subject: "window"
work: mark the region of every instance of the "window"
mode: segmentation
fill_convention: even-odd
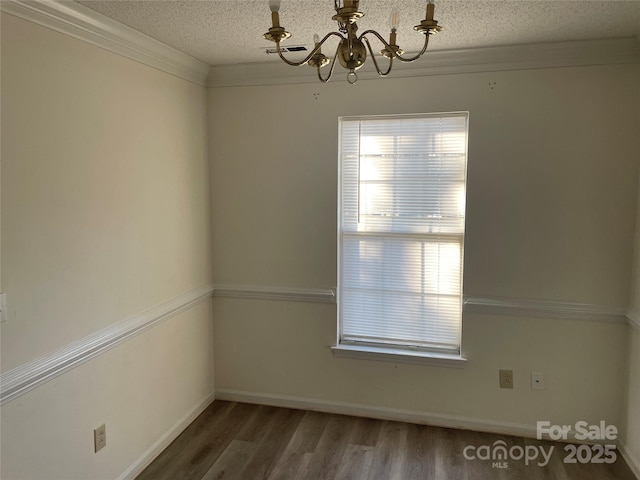
[[[338,306],[339,324],[339,349],[352,347],[424,355],[460,355],[462,304],[462,284],[468,113],[447,113],[441,114],[340,118],[339,259]]]

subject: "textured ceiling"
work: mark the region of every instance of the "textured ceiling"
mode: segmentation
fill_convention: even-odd
[[[435,18],[445,29],[430,40],[430,50],[471,48],[506,45],[640,36],[640,0],[589,1],[531,0],[472,1],[436,0]],[[211,65],[222,65],[279,61],[275,56],[265,54],[265,48],[274,45],[261,36],[272,25],[267,0],[147,0],[87,1],[78,2]],[[361,32],[372,27],[387,36],[389,11],[395,6],[400,12],[398,43],[407,53],[420,50],[423,37],[411,28],[424,18],[426,0],[362,0],[359,8],[366,16],[358,23]],[[314,33],[324,34],[336,28],[336,23],[330,18],[334,13],[332,0],[283,0],[280,12],[282,25],[294,35],[282,45],[310,45]]]

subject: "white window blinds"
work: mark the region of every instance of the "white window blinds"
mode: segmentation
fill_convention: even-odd
[[[460,353],[462,297],[462,280],[468,113],[347,118],[340,119],[339,306],[340,343],[391,347],[453,353]]]

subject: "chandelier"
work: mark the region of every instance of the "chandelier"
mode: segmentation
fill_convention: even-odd
[[[428,0],[425,19],[420,24],[415,26],[414,30],[424,34],[425,40],[421,51],[412,57],[405,57],[404,52],[396,43],[396,39],[399,17],[397,9],[392,10],[390,18],[390,34],[388,43],[376,30],[367,30],[358,35],[357,20],[365,15],[358,10],[360,0],[334,0],[336,14],[331,18],[338,23],[338,31],[328,33],[321,41],[317,33],[314,37],[314,48],[303,61],[296,62],[285,58],[282,52],[280,42],[292,36],[280,25],[279,16],[280,0],[269,0],[273,26],[263,35],[266,39],[275,42],[278,55],[287,65],[300,66],[305,64],[317,69],[318,77],[321,82],[327,82],[331,79],[337,58],[342,67],[348,70],[347,81],[353,85],[358,79],[356,72],[365,62],[368,49],[378,75],[387,76],[391,71],[394,59],[407,63],[415,61],[425,53],[430,35],[436,33],[442,29],[434,19],[434,5],[432,0]],[[380,68],[370,42],[369,36],[376,38],[384,45],[379,55],[388,59],[388,65],[385,71]],[[332,61],[322,53],[322,45],[333,36],[339,37],[339,43]],[[323,77],[320,69],[331,63],[327,77]]]

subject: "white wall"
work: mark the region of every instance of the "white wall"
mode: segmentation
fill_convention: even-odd
[[[637,141],[640,72],[637,65],[583,67],[361,81],[352,87],[340,79],[328,84],[214,88],[209,93],[209,132],[212,165],[214,282],[219,283],[329,288],[336,285],[337,118],[342,115],[459,111],[470,111],[467,226],[464,288],[465,294],[626,306],[629,300],[639,149]],[[335,343],[336,306],[223,298],[214,302],[216,390],[223,395],[248,398],[299,397],[316,402],[337,402],[478,419],[490,426],[505,422],[532,427],[538,419],[566,423],[582,420],[620,424],[626,378],[624,373],[627,327],[621,322],[613,323],[468,314],[464,315],[463,351],[470,361],[464,370],[335,358],[328,347]],[[501,367],[515,370],[515,390],[499,390],[496,373]],[[529,377],[531,370],[545,373],[546,390],[531,391]]]
[[[9,317],[1,327],[3,373],[65,347],[71,343],[187,291],[211,282],[209,170],[206,137],[206,94],[204,88],[5,13],[2,19],[2,289],[6,292]],[[213,393],[211,301],[206,301],[42,386],[2,406],[2,479],[96,479],[117,477],[178,422]],[[106,421],[107,448],[93,454],[93,429]]]

